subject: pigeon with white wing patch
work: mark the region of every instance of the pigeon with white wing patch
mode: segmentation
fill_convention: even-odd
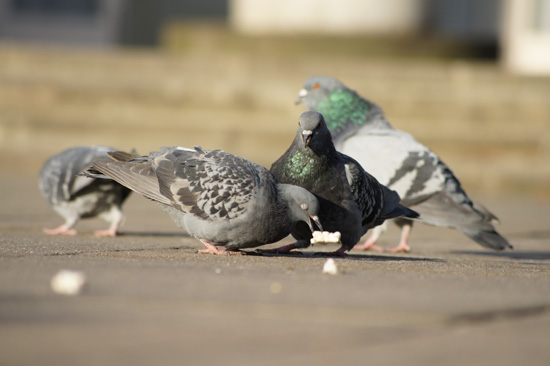
[[[336,79],[324,76],[314,76],[307,80],[296,101],[304,103],[309,110],[322,113],[331,132],[337,150],[354,158],[383,184],[396,191],[401,196],[402,204],[412,208],[420,213],[422,221],[429,224],[454,228],[465,234],[482,246],[496,250],[512,248],[508,241],[497,232],[492,224],[497,217],[479,204],[471,200],[462,188],[458,179],[446,164],[434,153],[416,140],[408,133],[394,129],[386,119],[382,110],[379,106],[365,99]],[[410,251],[408,240],[413,221],[399,218],[394,222],[402,228],[401,240],[398,246],[389,251]],[[384,227],[379,226],[364,244],[356,245],[355,249],[380,249],[375,244]]]

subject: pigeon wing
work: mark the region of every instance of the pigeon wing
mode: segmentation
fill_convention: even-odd
[[[152,160],[157,156],[153,155],[133,159],[129,156],[121,155],[121,152],[109,154],[109,157],[97,159],[93,161],[91,170],[97,171],[126,187],[154,201],[165,204],[170,205],[171,203],[168,199],[159,192],[159,185],[157,177],[152,167]]]
[[[193,150],[177,148],[162,156],[157,158],[153,164],[158,178],[160,193],[170,201],[172,206],[206,220],[233,219],[245,213],[247,209],[253,202],[252,198],[257,194],[259,181],[258,165],[247,160],[219,150],[211,151],[206,151],[197,147]]]

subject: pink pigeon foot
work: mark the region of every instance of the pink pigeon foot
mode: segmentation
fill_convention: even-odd
[[[117,234],[117,229],[115,228],[108,228],[110,229],[102,230],[98,230],[94,232],[94,235],[98,237],[115,237]]]
[[[48,235],[66,235],[73,236],[77,234],[76,230],[70,228],[66,225],[65,224],[53,229],[43,229],[43,232]]]
[[[206,254],[223,255],[231,255],[242,254],[238,251],[229,251],[222,249],[217,248],[216,246],[201,239],[198,239],[208,248],[197,251],[200,253]]]
[[[376,245],[375,243],[377,238],[373,235],[372,235],[362,244],[358,244],[353,247],[354,250],[366,250],[364,251],[370,250],[374,250],[380,252],[384,251],[385,250],[381,247]]]
[[[409,253],[411,250],[410,246],[408,245],[408,241],[409,235],[412,229],[412,225],[404,225],[402,228],[401,240],[398,246],[394,248],[393,248],[388,249],[385,251],[395,253],[400,252],[404,252]]]
[[[400,252],[404,252],[408,253],[411,251],[410,247],[406,244],[400,243],[397,247],[386,249],[387,252],[396,253]]]

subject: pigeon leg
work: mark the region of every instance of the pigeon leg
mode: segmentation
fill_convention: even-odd
[[[264,254],[290,254],[292,250],[298,248],[294,242],[293,244],[291,244],[272,249],[257,249],[256,252]]]
[[[118,228],[123,220],[123,216],[122,212],[118,206],[112,206],[111,210],[101,215],[101,218],[108,222],[112,223],[109,228],[105,230],[99,230],[95,231],[94,235],[100,237],[116,237]]]
[[[208,248],[197,251],[200,253],[210,254],[221,255],[229,255],[242,254],[238,251],[230,251],[222,249],[217,248],[216,246],[202,239],[197,239],[200,241]]]
[[[50,235],[68,235],[73,236],[77,234],[76,230],[72,229],[69,225],[65,224],[53,229],[45,229],[43,230],[45,234]]]
[[[104,230],[98,230],[94,232],[94,235],[98,237],[115,237],[117,233],[117,226],[113,227],[112,226],[108,229]]]
[[[385,250],[382,247],[375,245],[376,241],[379,237],[380,235],[375,232],[375,233],[371,234],[367,240],[362,244],[358,244],[353,247],[354,250],[373,250],[381,252]]]
[[[376,242],[387,228],[387,224],[385,223],[376,227],[372,230],[372,234],[369,237],[363,244],[359,244],[355,245],[353,249],[358,250],[373,250],[381,252],[385,250],[382,247],[375,245]]]
[[[338,250],[331,252],[318,252],[314,254],[317,255],[333,257],[343,257],[348,255],[345,252],[347,249],[346,245],[342,245]]]
[[[410,233],[412,229],[412,223],[405,223],[407,224],[402,225],[402,229],[401,238],[400,242],[398,246],[394,248],[387,249],[388,252],[396,253],[399,252],[410,252],[411,250],[410,246],[408,244],[408,240]]]

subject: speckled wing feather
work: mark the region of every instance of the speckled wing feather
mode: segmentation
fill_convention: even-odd
[[[156,158],[153,165],[158,178],[160,193],[171,201],[172,206],[195,215],[201,218],[210,220],[225,219],[232,219],[244,213],[252,201],[253,196],[257,193],[260,180],[258,165],[240,157],[219,150],[211,151],[205,151],[197,147],[195,150],[181,149],[173,149],[163,155]]]
[[[232,219],[245,213],[253,198],[258,193],[261,172],[271,174],[264,168],[247,160],[219,150],[207,151],[197,147],[193,150],[182,148],[166,148],[161,152],[155,152],[139,158],[132,158],[119,152],[109,154],[110,159],[101,159],[94,161],[93,169],[105,174],[110,178],[150,199],[193,215],[204,220]]]
[[[109,178],[152,200],[169,205],[170,201],[159,192],[158,187],[158,183],[156,175],[152,167],[152,160],[156,155],[145,156],[140,158],[130,159],[128,157],[124,158],[116,154],[109,154],[109,158],[102,158],[94,160],[92,167],[85,173],[89,176],[96,176],[97,172],[104,174]]]

